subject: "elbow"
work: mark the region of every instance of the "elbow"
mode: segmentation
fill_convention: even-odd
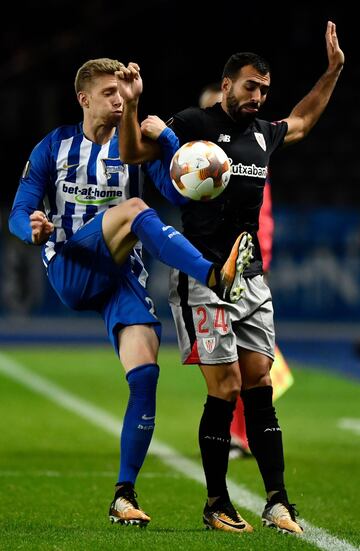
[[[13,212],[11,212],[8,219],[8,228],[11,234],[15,235],[13,219]]]
[[[141,152],[132,150],[133,151],[125,151],[125,152],[120,149],[120,160],[125,164],[140,164],[148,160],[145,155]]]
[[[120,160],[125,164],[137,164],[141,162],[141,161],[138,156],[134,155],[129,152],[125,152],[120,151]]]
[[[120,160],[125,164],[139,164],[140,161],[137,160],[136,157],[132,157],[131,155],[122,155],[124,156],[120,156]]]

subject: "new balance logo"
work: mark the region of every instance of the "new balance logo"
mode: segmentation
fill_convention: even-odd
[[[222,132],[219,136],[219,137],[217,141],[220,142],[228,142],[226,143],[230,142],[231,138],[230,135],[222,134]]]

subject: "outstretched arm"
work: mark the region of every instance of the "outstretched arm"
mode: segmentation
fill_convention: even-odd
[[[123,162],[137,164],[160,158],[161,152],[159,145],[154,141],[147,138],[142,134],[140,126],[138,122],[138,102],[143,89],[142,80],[140,74],[140,68],[135,62],[130,62],[127,68],[125,67],[115,73],[118,80],[118,86],[120,94],[123,99],[123,112],[120,124],[119,133],[119,141],[120,157]]]
[[[336,25],[332,22],[328,20],[326,34],[326,43],[328,59],[328,67],[326,71],[320,78],[310,92],[294,107],[289,116],[285,120],[288,124],[288,131],[284,140],[284,144],[289,144],[294,143],[304,138],[316,123],[323,112],[329,101],[344,64],[344,55],[339,46],[336,31]]]

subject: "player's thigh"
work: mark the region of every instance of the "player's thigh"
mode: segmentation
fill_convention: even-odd
[[[101,311],[110,340],[118,357],[120,357],[125,369],[128,370],[144,363],[154,363],[157,359],[157,352],[161,337],[161,324],[155,313],[154,304],[147,291],[131,270],[124,271],[118,285],[107,299]],[[140,326],[141,330],[130,328]],[[139,339],[135,338],[135,331],[139,331],[136,335]]]
[[[275,338],[273,315],[273,309],[270,290],[262,276],[257,276],[246,281],[246,287],[243,302],[246,309],[243,316],[234,326],[237,339],[239,361],[242,379],[242,390],[258,386],[271,385],[270,370],[274,358]]]
[[[159,344],[159,339],[152,325],[133,325],[131,326],[127,326],[119,331],[119,351],[120,359],[126,372],[141,365],[157,363]]]
[[[268,357],[273,360],[275,352],[275,335],[273,315],[273,308],[270,290],[262,276],[245,279],[245,290],[244,297],[241,299],[239,311],[240,315],[238,319],[234,321],[233,327],[236,334],[237,346],[241,349],[260,353]]]
[[[132,198],[106,211],[103,217],[102,226],[103,237],[108,248],[113,258],[117,264],[122,264],[126,259],[138,239],[131,231],[131,226],[134,219],[140,212],[149,207],[139,198]]]
[[[103,297],[111,291],[117,283],[117,278],[121,271],[112,258],[104,241],[101,228],[103,214],[99,214],[81,228],[68,240],[51,260],[48,266],[48,276],[51,284],[64,304],[73,309],[82,310],[99,309],[103,301]]]

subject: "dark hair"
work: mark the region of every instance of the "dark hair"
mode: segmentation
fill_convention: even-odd
[[[240,53],[236,53],[231,56],[226,63],[223,70],[222,77],[223,78],[227,77],[233,80],[244,66],[249,65],[253,66],[260,74],[265,75],[270,72],[270,66],[268,62],[263,58],[255,53],[247,52]]]

